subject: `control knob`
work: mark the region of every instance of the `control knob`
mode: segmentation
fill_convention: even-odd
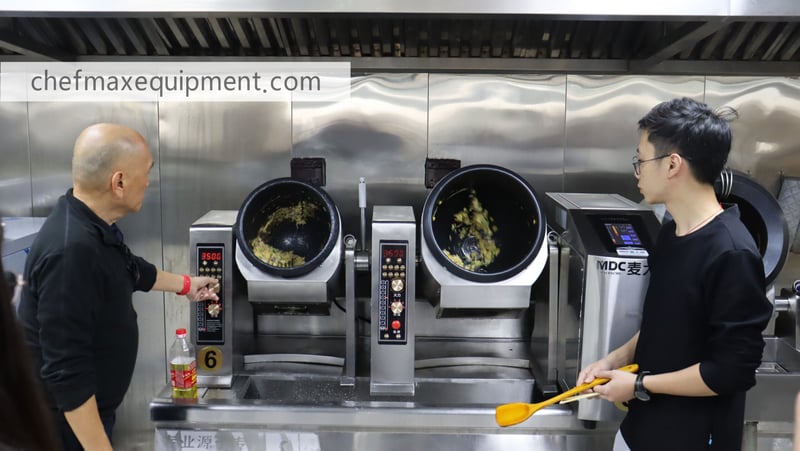
[[[396,278],[391,281],[391,289],[396,292],[401,292],[404,288],[404,282],[401,278]]]
[[[218,317],[221,311],[221,307],[220,303],[214,302],[212,302],[208,304],[207,309],[209,315],[214,318]]]
[[[394,301],[390,306],[392,313],[396,315],[400,315],[403,311],[404,310],[404,306],[402,302],[398,301]]]

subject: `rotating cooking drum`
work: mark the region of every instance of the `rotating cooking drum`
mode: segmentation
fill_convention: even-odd
[[[546,226],[543,212],[534,190],[522,177],[505,168],[489,165],[476,165],[466,167],[452,172],[439,181],[427,197],[423,208],[422,219],[422,233],[428,249],[438,263],[455,276],[474,282],[487,283],[497,282],[514,277],[528,267],[539,253],[545,240]]]
[[[235,228],[238,247],[250,263],[263,272],[286,278],[302,276],[317,268],[329,255],[338,241],[340,224],[339,215],[335,205],[327,193],[314,185],[293,178],[282,178],[269,181],[252,191],[243,203],[239,211]]]
[[[436,316],[467,315],[478,316],[502,314],[504,310],[513,311],[528,308],[530,301],[531,287],[541,274],[547,261],[546,224],[543,210],[534,190],[522,177],[505,168],[489,165],[474,165],[453,171],[440,180],[427,197],[422,211],[421,224],[422,288],[425,295],[436,308]]]
[[[738,205],[740,212],[740,218],[752,236],[762,256],[767,284],[771,284],[779,274],[786,260],[789,244],[788,228],[780,206],[774,196],[757,182],[746,175],[737,171],[725,170],[715,182],[715,191],[720,202],[725,203],[732,203]]]

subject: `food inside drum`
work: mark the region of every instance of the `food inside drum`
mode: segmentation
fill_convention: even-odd
[[[309,221],[316,213],[319,207],[317,204],[303,199],[293,206],[277,208],[259,229],[257,235],[249,243],[253,252],[259,259],[268,264],[280,268],[290,268],[304,264],[306,260],[304,256],[298,255],[291,250],[282,249],[270,243],[275,243],[275,237],[280,234],[277,230],[289,227],[299,229]]]
[[[475,189],[471,189],[469,193],[469,204],[461,210],[455,213],[450,228],[449,241],[451,245],[449,249],[442,250],[449,260],[460,267],[473,272],[480,272],[492,263],[501,251],[494,239],[494,233],[498,231],[498,227],[494,223],[494,219],[480,202]],[[432,220],[436,220],[435,215]]]
[[[422,212],[421,223],[423,240],[432,257],[449,272],[456,276],[473,282],[488,283],[510,279],[528,267],[539,254],[546,235],[546,224],[534,190],[521,176],[501,167],[489,165],[472,165],[453,171],[441,179],[427,196]]]
[[[329,256],[340,239],[340,218],[334,202],[327,193],[318,187],[298,179],[280,178],[265,182],[250,193],[240,207],[235,228],[237,247],[244,258],[258,270],[276,276],[289,278],[302,276],[318,268]]]

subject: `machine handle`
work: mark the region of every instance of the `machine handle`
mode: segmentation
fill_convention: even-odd
[[[363,209],[367,207],[366,192],[366,183],[364,177],[360,177],[358,187],[358,196],[359,208]]]
[[[360,213],[360,227],[361,231],[360,250],[365,251],[368,249],[366,242],[366,209],[367,203],[366,196],[366,184],[365,177],[360,177],[358,187],[358,198]]]

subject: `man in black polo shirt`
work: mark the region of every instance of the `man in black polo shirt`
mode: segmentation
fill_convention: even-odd
[[[649,258],[650,280],[645,299],[640,331],[627,343],[581,371],[577,382],[588,382],[596,377],[611,378],[610,382],[594,389],[602,398],[616,402],[629,401],[629,409],[615,442],[614,450],[652,451],[739,450],[741,446],[745,392],[755,384],[755,370],[760,364],[764,343],[761,333],[772,315],[772,304],[766,299],[763,263],[753,239],[740,220],[737,206],[722,209],[716,198],[713,183],[725,164],[730,148],[732,134],[727,121],[704,104],[684,97],[659,104],[639,121],[640,141],[633,163],[639,189],[648,203],[665,203],[673,219],[663,225]],[[634,362],[641,366],[638,376],[613,369]]]
[[[193,300],[217,299],[215,279],[208,277],[189,277],[162,271],[129,250],[116,223],[122,217],[140,210],[148,184],[153,158],[143,137],[132,129],[114,124],[95,124],[84,130],[75,142],[72,165],[73,188],[60,198],[32,245],[26,262],[25,279],[19,315],[47,396],[60,427],[64,450],[110,450],[114,413],[126,393],[133,373],[138,344],[137,316],[132,304],[132,292],[155,290],[176,292]]]

